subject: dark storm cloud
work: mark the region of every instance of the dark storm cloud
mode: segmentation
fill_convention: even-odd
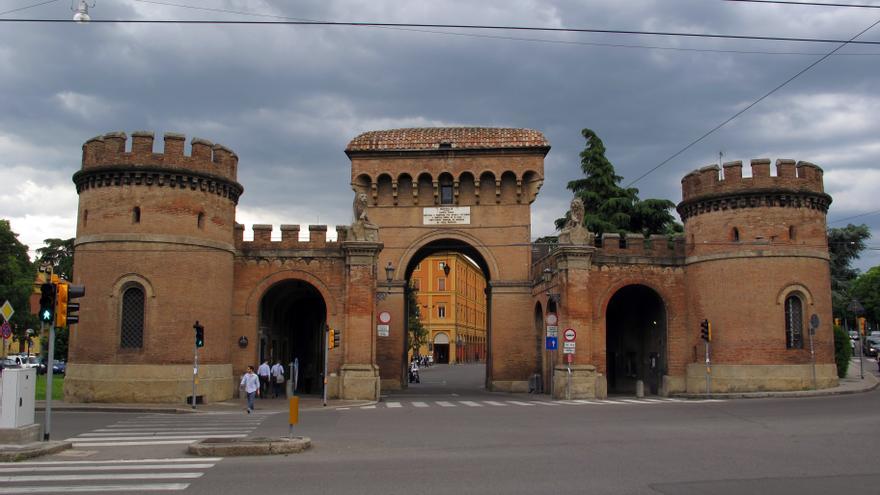
[[[362,131],[387,128],[444,125],[525,126],[543,131],[554,146],[547,160],[545,184],[534,207],[533,236],[551,233],[553,220],[565,212],[570,196],[564,184],[579,176],[580,129],[590,126],[605,140],[609,155],[626,184],[832,49],[830,45],[557,33],[448,30],[447,35],[415,30],[302,26],[77,25],[7,24],[0,33],[0,63],[9,69],[0,73],[0,89],[6,96],[0,116],[0,177],[18,185],[0,194],[5,201],[0,216],[13,218],[13,228],[24,234],[32,229],[26,215],[42,215],[63,232],[33,231],[30,240],[71,235],[76,196],[68,179],[77,168],[81,143],[90,136],[116,130],[176,131],[228,145],[241,156],[240,181],[245,187],[238,219],[245,223],[349,223],[351,194],[349,162],[343,152],[348,141]],[[816,162],[826,170],[826,189],[837,197],[828,218],[840,218],[872,209],[870,188],[880,186],[880,177],[872,173],[877,155],[877,62],[880,47],[845,47],[846,54],[829,59],[636,185],[643,196],[679,200],[681,175],[717,160],[721,150],[725,160],[786,157]],[[354,2],[180,1],[189,5],[321,20],[528,25],[836,38],[848,38],[874,21],[856,9],[748,5],[700,0],[652,1]],[[98,1],[92,18],[209,19],[267,19],[130,1]],[[14,14],[20,17],[68,17],[65,1]],[[32,202],[47,190],[68,212]],[[687,51],[682,49],[801,53],[781,55]],[[600,46],[583,43],[651,45],[669,50]],[[861,218],[880,236],[880,215]],[[872,257],[862,267],[878,264]]]

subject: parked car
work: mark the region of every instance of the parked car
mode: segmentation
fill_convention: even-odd
[[[880,337],[871,336],[866,339],[864,344],[863,351],[864,355],[873,357],[878,355],[878,351],[880,351]]]
[[[15,360],[10,357],[3,358],[0,362],[0,370],[8,368],[19,368],[21,367],[20,363]]]
[[[64,361],[54,361],[53,364],[53,373],[58,374],[65,374],[66,370],[66,362]]]

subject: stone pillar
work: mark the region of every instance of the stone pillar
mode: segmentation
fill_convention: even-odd
[[[603,397],[607,395],[604,375],[598,372],[595,348],[600,339],[596,338],[594,324],[593,306],[583,302],[593,300],[589,288],[589,272],[595,247],[585,244],[560,244],[552,254],[551,265],[558,267],[555,275],[560,291],[560,301],[558,306],[560,335],[559,350],[553,372],[553,398],[558,399],[585,399]],[[576,332],[576,350],[570,365],[565,361],[563,332],[567,328],[573,328]]]
[[[383,246],[382,243],[363,241],[342,242],[342,249],[345,254],[346,263],[345,272],[345,308],[344,327],[342,338],[343,362],[340,368],[340,398],[348,400],[378,400],[380,392],[380,383],[379,370],[376,360],[375,303],[377,257]]]

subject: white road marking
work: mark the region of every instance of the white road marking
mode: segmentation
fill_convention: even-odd
[[[403,405],[399,402],[388,402],[390,403],[386,403],[386,407],[389,408],[401,408],[402,406]]]
[[[452,402],[444,401],[436,401],[436,404],[440,405],[442,407],[456,407],[455,404],[450,403]]]
[[[376,405],[368,405],[366,406],[361,406],[360,409],[376,409]]]
[[[134,436],[127,436],[107,437],[91,438],[75,437],[66,439],[65,441],[78,442],[107,441],[152,440],[173,440],[194,439],[198,439],[210,437],[213,438],[242,438],[248,436],[245,434],[224,434],[220,435],[170,435],[152,436],[148,435]]]
[[[136,446],[159,445],[164,445],[187,444],[192,443],[196,440],[190,439],[186,440],[170,440],[154,441],[130,442],[126,441],[116,442],[81,442],[73,441],[73,447],[103,447],[126,446]]]
[[[2,490],[4,494],[22,494],[49,493],[53,494],[75,492],[113,492],[136,491],[179,491],[184,490],[190,485],[187,483],[157,483],[155,484],[110,485],[82,485],[68,486],[68,485],[16,487],[6,487]]]
[[[423,402],[412,402],[413,406],[419,408],[425,408],[430,406],[427,403]]]
[[[485,403],[494,406],[507,406],[508,404],[503,403],[495,401],[482,401]]]
[[[483,407],[483,405],[473,401],[459,401],[459,403],[466,405],[470,407]]]
[[[14,465],[19,466],[34,465],[38,466],[61,465],[105,464],[132,464],[155,463],[191,463],[218,462],[224,459],[221,457],[206,457],[204,458],[161,458],[139,459],[96,460],[68,461],[45,461],[15,462]]]
[[[157,469],[209,469],[216,464],[193,463],[179,464],[150,464],[128,465],[97,465],[87,466],[83,465],[69,466],[36,466],[18,467],[10,468],[0,467],[0,474],[6,473],[60,472],[91,471],[101,470],[106,471],[122,470],[129,471],[134,470]]]
[[[526,402],[509,400],[505,402],[512,404],[523,406],[533,406],[534,404]]]
[[[555,406],[559,406],[561,405],[555,402],[545,401],[539,401],[535,400],[537,401],[532,401],[530,402],[536,405]]]
[[[40,481],[44,482],[67,481],[85,481],[108,480],[129,480],[152,479],[193,479],[201,477],[205,473],[197,472],[181,472],[177,473],[133,473],[111,474],[82,474],[60,475],[17,476],[6,476],[0,477],[0,481],[5,482],[29,482]]]

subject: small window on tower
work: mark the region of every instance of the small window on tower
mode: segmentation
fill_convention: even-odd
[[[204,219],[205,215],[203,212],[199,212],[197,218],[197,226],[200,230],[204,228]]]
[[[738,229],[739,228],[734,227],[732,230],[731,235],[731,240],[734,242],[739,242],[740,240],[740,233]]]
[[[133,223],[140,223],[141,219],[141,211],[139,207],[134,207],[132,211],[132,219]]]
[[[87,226],[88,218],[88,210],[84,210],[83,215],[83,227],[85,227]]]
[[[793,225],[789,227],[789,239],[791,240],[795,240],[796,238],[796,229]]]

